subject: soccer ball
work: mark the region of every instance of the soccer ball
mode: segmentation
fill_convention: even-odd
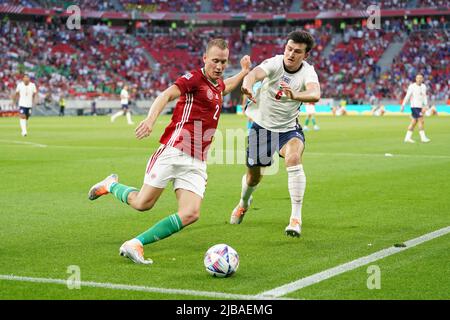
[[[231,247],[225,244],[216,244],[207,250],[204,257],[204,265],[208,273],[216,277],[226,277],[230,276],[237,271],[239,264],[239,256],[237,252]]]

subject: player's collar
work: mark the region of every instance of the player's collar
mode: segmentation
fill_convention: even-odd
[[[205,68],[201,68],[202,73],[209,82],[215,86],[218,86],[219,84],[217,81],[216,83],[212,81],[207,77],[205,72],[204,69]]]
[[[284,71],[290,74],[294,74],[301,70],[304,64],[303,60],[302,62],[298,69],[294,71],[289,71],[286,67],[283,59],[283,65]]]

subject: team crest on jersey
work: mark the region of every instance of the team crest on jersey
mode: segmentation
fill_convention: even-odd
[[[209,100],[213,100],[214,96],[214,95],[211,89],[208,89],[207,94],[207,96]]]
[[[192,73],[188,73],[182,76],[188,80],[193,77]]]
[[[281,81],[286,83],[289,84],[290,84],[290,83],[292,80],[293,79],[287,76],[288,75],[283,75],[282,79],[281,80]]]

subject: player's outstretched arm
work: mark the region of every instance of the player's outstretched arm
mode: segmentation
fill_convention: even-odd
[[[240,60],[241,67],[241,71],[237,74],[224,80],[225,85],[225,89],[222,95],[226,95],[234,90],[248,73],[250,72],[251,68],[251,61],[250,56],[246,55]]]
[[[139,140],[149,136],[152,132],[153,126],[161,112],[168,103],[180,97],[181,92],[177,85],[172,85],[160,94],[155,100],[150,108],[148,115],[136,128],[135,131],[136,138]]]
[[[307,90],[299,92],[292,90],[287,83],[283,82],[280,84],[284,93],[285,93],[288,98],[302,102],[318,102],[320,99],[321,93],[319,84],[314,82],[308,83],[305,85],[306,89]]]
[[[248,99],[255,103],[257,102],[253,96],[253,85],[258,81],[262,81],[267,75],[265,71],[261,68],[260,67],[256,67],[246,76],[244,78],[243,83],[241,88],[241,92],[248,97]]]
[[[403,112],[406,104],[407,104],[412,94],[412,90],[409,86],[405,97],[402,102],[400,112]]]
[[[32,96],[32,106],[36,106],[38,103],[38,97],[37,92],[34,92]]]
[[[13,106],[16,106],[17,103],[19,98],[19,92],[15,92],[12,98],[12,102]]]

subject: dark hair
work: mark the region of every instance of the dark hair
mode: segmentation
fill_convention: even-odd
[[[291,40],[295,43],[302,43],[306,44],[306,53],[307,53],[314,47],[315,43],[314,39],[311,34],[307,32],[302,30],[297,30],[299,31],[293,31],[288,35],[287,42]]]
[[[209,41],[207,45],[206,52],[208,52],[211,48],[215,46],[223,50],[228,49],[228,43],[223,39],[217,38]]]

